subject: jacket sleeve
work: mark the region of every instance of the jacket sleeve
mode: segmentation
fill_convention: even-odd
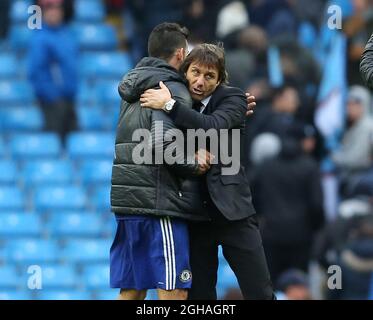
[[[194,151],[193,149],[189,155],[186,145],[187,142],[186,137],[181,130],[176,127],[174,121],[164,112],[160,110],[152,110],[152,124],[151,128],[152,138],[152,148],[155,155],[156,159],[162,159],[176,175],[185,177],[197,175],[198,171],[198,165],[194,158]],[[192,101],[184,85],[171,82],[167,84],[171,92],[174,99],[181,105],[186,108],[192,108]]]
[[[368,87],[373,88],[373,34],[372,34],[368,42],[362,55],[361,61],[360,64],[360,72],[362,77],[364,81],[368,86]]]
[[[194,129],[201,129],[205,130],[214,129],[218,130],[223,129],[230,129],[241,126],[244,120],[247,108],[246,97],[239,89],[234,88],[230,88],[226,96],[225,96],[217,102],[218,105],[211,115],[202,114],[192,109],[187,108],[179,103],[176,103],[174,110],[170,115],[177,126]]]

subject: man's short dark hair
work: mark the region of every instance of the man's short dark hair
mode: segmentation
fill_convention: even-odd
[[[214,45],[216,44],[209,44],[203,43],[205,44],[200,44],[195,47],[186,58],[181,66],[180,71],[185,74],[192,63],[198,63],[210,67],[217,67],[219,75],[218,76],[218,80],[221,83],[227,83],[227,74],[225,66],[225,56],[224,49],[222,44]]]
[[[166,22],[158,25],[153,29],[149,37],[148,42],[148,54],[150,57],[154,57],[162,59],[168,61],[173,55],[177,49],[182,48],[186,49],[187,43],[186,41],[189,35],[189,32],[187,28],[183,27],[176,23],[170,23]]]

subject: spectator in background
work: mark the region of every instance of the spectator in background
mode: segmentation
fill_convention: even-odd
[[[256,167],[253,179],[253,188],[254,204],[261,219],[263,242],[271,275],[275,282],[281,273],[290,268],[295,267],[307,272],[310,256],[310,251],[315,233],[324,224],[323,199],[320,175],[318,165],[315,160],[302,151],[299,140],[285,135],[282,139],[282,148],[278,156],[263,162]]]
[[[212,0],[192,0],[190,1],[184,1],[183,10],[183,16],[182,20],[184,25],[186,25],[191,32],[191,36],[190,41],[191,44],[196,44],[204,42],[211,42],[216,39],[215,34],[216,27],[217,23],[216,19],[218,11],[220,7],[220,1]]]
[[[33,87],[45,119],[45,130],[58,132],[63,142],[67,134],[71,131],[76,129],[76,119],[74,103],[78,85],[78,48],[67,27],[64,22],[63,0],[40,0],[39,3],[41,5],[43,14],[43,21],[42,30],[34,30],[28,54],[28,77]]]
[[[341,268],[342,272],[342,288],[339,290],[329,290],[329,299],[353,300],[370,299],[372,298],[372,293],[373,251],[373,214],[370,213],[358,221],[357,225],[350,229],[349,231],[347,240],[338,258],[337,263]]]
[[[7,35],[9,26],[9,22],[10,5],[11,1],[9,0],[3,0],[1,1],[0,2],[0,40],[3,39],[5,39]]]
[[[308,277],[303,271],[295,269],[290,269],[281,274],[277,282],[277,287],[279,291],[276,293],[279,300],[312,300],[310,291]]]
[[[373,32],[367,44],[361,58],[360,69],[361,75],[365,83],[372,89],[373,89]]]
[[[347,186],[351,183],[355,176],[370,168],[373,163],[372,159],[373,151],[373,120],[371,114],[371,97],[370,93],[366,88],[359,86],[352,86],[349,91],[347,107],[347,129],[343,136],[341,148],[332,154],[332,158],[339,169],[342,186]]]
[[[251,26],[241,30],[237,33],[235,38],[231,40],[226,50],[226,61],[230,84],[239,87],[243,90],[246,89],[250,82],[254,78],[263,77],[267,75],[267,56],[268,40],[265,31],[259,27],[255,26]]]
[[[247,150],[251,150],[251,142],[257,135],[266,132],[270,132],[276,134],[281,138],[287,135],[288,131],[297,124],[301,125],[295,116],[300,104],[298,92],[293,86],[286,84],[273,90],[272,103],[270,108],[262,108],[264,109],[257,108],[256,114],[251,121],[250,125],[246,128],[247,140]]]

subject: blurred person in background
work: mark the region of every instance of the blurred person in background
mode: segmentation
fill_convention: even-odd
[[[79,54],[78,47],[73,38],[68,27],[64,22],[64,17],[63,0],[40,0],[39,3],[42,9],[43,17],[43,22],[42,29],[33,31],[28,54],[28,77],[38,100],[45,119],[45,130],[57,132],[61,138],[64,143],[67,134],[76,129],[75,98],[77,93],[78,81],[78,60]]]
[[[182,20],[184,25],[186,25],[191,32],[190,44],[192,45],[204,42],[212,42],[215,38],[215,32],[217,21],[216,19],[219,7],[220,7],[220,1],[212,0],[193,0],[189,1],[184,1],[183,10],[183,15]]]
[[[342,284],[340,290],[329,290],[328,299],[353,300],[363,300],[372,298],[373,283],[372,279],[373,269],[373,215],[371,211],[370,213],[358,220],[354,227],[349,230],[346,241],[337,259],[337,263],[341,268],[341,278]]]
[[[292,136],[287,135],[281,137],[281,150],[278,156],[267,159],[255,167],[252,181],[253,191],[253,201],[258,211],[265,250],[271,275],[275,283],[282,271],[294,267],[307,272],[311,247],[316,231],[321,228],[324,222],[323,199],[320,174],[317,162],[302,150],[301,140]]]
[[[230,41],[230,46],[226,48],[226,59],[227,71],[230,76],[230,83],[235,86],[237,86],[243,90],[255,79],[262,78],[267,76],[267,59],[268,39],[264,30],[257,26],[250,26],[244,28],[238,32],[234,40]],[[255,95],[256,96],[259,100],[259,95]]]
[[[8,30],[10,21],[9,17],[11,0],[3,0],[1,1],[0,2],[0,40],[3,39],[5,39],[8,33]]]
[[[272,101],[270,107],[258,108],[253,118],[247,121],[251,121],[246,129],[247,138],[247,150],[250,150],[252,141],[256,136],[262,133],[267,132],[273,133],[277,135],[281,138],[288,134],[289,130],[298,124],[300,127],[300,122],[296,117],[296,113],[300,105],[299,95],[297,89],[291,85],[285,83],[283,86],[273,89],[272,90]]]
[[[311,300],[312,298],[309,286],[309,282],[308,277],[306,273],[300,270],[296,269],[289,269],[281,274],[278,279],[276,287],[279,290],[275,293],[279,300]]]
[[[362,55],[360,65],[360,72],[363,79],[369,88],[373,89],[373,32],[372,34],[366,45],[365,49]]]
[[[358,176],[369,169],[373,164],[373,120],[371,110],[371,95],[368,89],[360,86],[353,86],[349,89],[347,104],[347,127],[342,139],[341,147],[332,154],[332,158],[339,170],[342,192],[346,191],[348,187],[354,180]]]

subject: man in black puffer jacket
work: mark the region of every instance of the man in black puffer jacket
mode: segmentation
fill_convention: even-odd
[[[186,55],[187,47],[187,30],[174,23],[164,23],[154,28],[149,38],[148,45],[149,57],[143,58],[135,68],[125,76],[119,86],[119,92],[122,100],[115,144],[115,156],[112,173],[111,206],[118,223],[115,239],[110,252],[111,265],[110,274],[111,287],[121,288],[119,299],[145,299],[147,289],[158,289],[159,299],[186,299],[187,291],[191,284],[191,274],[189,264],[189,240],[186,220],[206,220],[197,175],[202,174],[209,168],[208,164],[197,165],[194,154],[184,156],[180,151],[174,156],[168,153],[168,147],[173,142],[169,138],[176,129],[172,121],[165,112],[141,108],[139,100],[141,94],[147,89],[157,87],[160,81],[167,83],[177,102],[192,109],[192,100],[182,77],[178,74],[178,70]],[[145,155],[147,145],[151,145],[150,152],[144,163],[138,160],[142,150]],[[175,159],[175,164],[159,164],[165,162],[167,157]],[[178,147],[185,148],[184,144]]]
[[[373,34],[372,34],[366,46],[361,59],[360,68],[361,75],[365,83],[372,89],[373,89]]]

